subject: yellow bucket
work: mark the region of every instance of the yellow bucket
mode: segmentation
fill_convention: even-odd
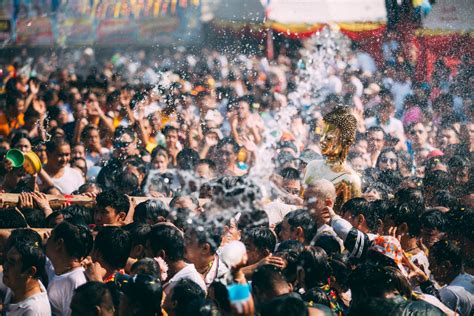
[[[34,175],[40,172],[42,167],[42,166],[40,158],[33,152],[28,152],[23,154],[25,159],[23,165],[24,170],[30,175]]]

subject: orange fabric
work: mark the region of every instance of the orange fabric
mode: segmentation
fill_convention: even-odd
[[[12,130],[20,128],[24,125],[24,115],[23,113],[19,114],[16,118],[10,119],[7,116],[4,112],[0,112],[0,135],[7,136],[9,136]]]

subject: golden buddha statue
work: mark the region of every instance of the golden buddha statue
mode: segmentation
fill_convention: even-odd
[[[320,142],[321,153],[325,159],[311,161],[307,166],[304,181],[304,183],[310,185],[314,180],[325,179],[330,181],[335,185],[337,196],[335,203],[336,210],[349,199],[361,196],[361,179],[357,174],[350,166],[346,164],[346,158],[350,147],[355,141],[357,122],[356,118],[350,113],[350,108],[343,106],[339,106],[323,117],[323,130]]]

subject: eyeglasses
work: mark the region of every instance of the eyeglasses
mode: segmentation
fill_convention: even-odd
[[[119,148],[125,148],[129,146],[132,142],[120,141],[114,141],[113,144],[114,147]]]

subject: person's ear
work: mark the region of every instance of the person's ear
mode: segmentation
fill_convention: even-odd
[[[264,257],[266,257],[272,254],[271,253],[268,249],[267,250],[266,248],[263,252]]]
[[[158,252],[156,256],[157,257],[159,257],[166,261],[166,253],[163,249],[159,251]]]
[[[204,243],[201,247],[201,253],[204,254],[210,254],[211,252],[211,247],[209,243]]]
[[[124,212],[119,212],[117,215],[118,220],[122,222],[125,221],[127,214]]]
[[[134,246],[133,251],[136,255],[139,258],[143,256],[145,249],[145,247],[141,244],[139,244]]]
[[[30,276],[33,277],[35,276],[37,272],[37,268],[35,266],[31,266],[31,267],[27,269],[24,273],[25,273]]]
[[[365,222],[365,218],[363,214],[360,214],[356,216],[356,221],[357,225],[361,225]]]
[[[397,235],[401,235],[401,236],[409,234],[408,233],[408,226],[406,222],[405,222],[401,224],[400,224],[397,229]]]
[[[296,236],[298,240],[299,241],[303,240],[304,242],[304,231],[302,227],[300,226],[298,226],[295,231],[296,232]]]
[[[94,308],[96,311],[96,315],[102,315],[101,310],[101,306],[99,305],[95,305]]]
[[[384,224],[382,220],[380,219],[378,219],[377,222],[377,232],[379,235],[383,235],[384,233]]]

